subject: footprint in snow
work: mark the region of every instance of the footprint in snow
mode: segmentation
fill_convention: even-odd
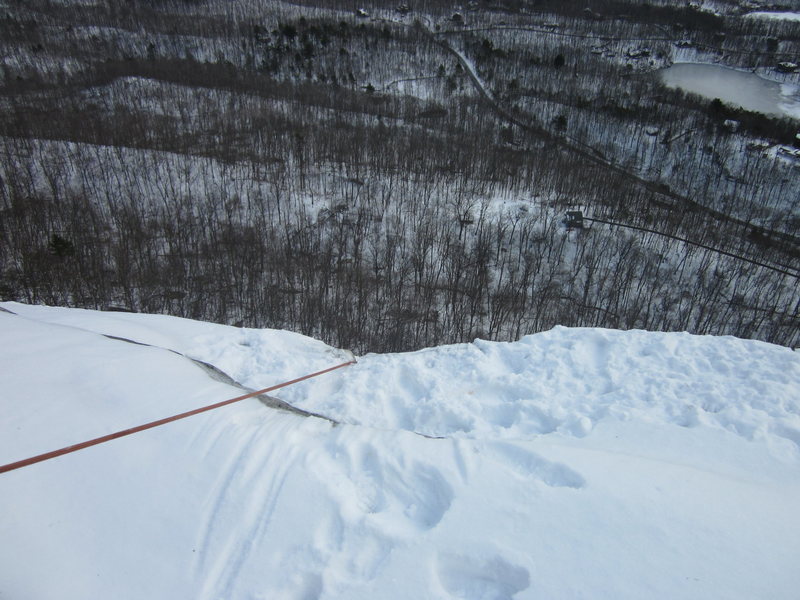
[[[514,595],[528,588],[530,584],[530,576],[527,569],[509,562],[497,555],[481,558],[468,556],[445,554],[438,557],[436,563],[436,575],[441,586],[449,596],[463,600],[512,600]]]
[[[371,443],[355,445],[349,449],[340,448],[335,452],[336,460],[335,465],[342,470],[342,478],[326,478],[335,489],[342,487],[342,482],[347,482],[344,487],[351,491],[345,494],[348,504],[364,517],[379,518],[383,522],[403,523],[418,531],[430,530],[439,523],[449,509],[454,497],[453,489],[441,472],[432,465],[418,461],[404,462],[381,456]]]
[[[375,492],[375,495],[368,493],[367,497],[371,500],[372,512],[382,512],[403,516],[409,524],[420,530],[427,530],[436,526],[450,507],[454,494],[450,485],[438,470],[430,465],[415,462],[403,470],[392,464],[382,466],[378,463],[371,463],[372,470],[364,473],[374,478],[374,485],[366,486],[365,491]]]
[[[499,462],[512,471],[523,477],[531,477],[539,480],[551,487],[568,487],[578,489],[583,488],[586,484],[585,479],[578,473],[564,464],[548,460],[535,453],[510,443],[496,442],[489,446],[490,451]]]

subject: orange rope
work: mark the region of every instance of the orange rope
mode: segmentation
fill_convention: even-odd
[[[152,428],[208,411],[266,393],[354,364],[357,361],[350,361],[326,369],[266,388],[233,398],[210,405],[141,425],[70,446],[5,465],[0,466],[0,474],[54,458],[86,448]]]

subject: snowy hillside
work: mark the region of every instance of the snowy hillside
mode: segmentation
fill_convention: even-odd
[[[800,353],[760,342],[635,331],[557,328],[513,343],[477,342],[410,353],[360,356],[358,364],[274,393],[279,399],[337,422],[273,409],[254,399],[0,475],[0,599],[162,598],[235,599],[385,598],[488,599],[797,598],[800,582]],[[2,303],[0,325],[0,465],[242,394],[188,358],[209,363],[249,388],[258,389],[347,361],[349,353],[285,331],[242,329],[155,315],[105,313]]]

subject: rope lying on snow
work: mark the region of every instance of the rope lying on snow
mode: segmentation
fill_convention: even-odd
[[[282,388],[357,363],[353,360],[282,383],[210,405],[120,431],[53,451],[42,454],[12,463],[0,466],[0,473],[11,471],[77,451],[86,448],[149,429],[221,407]]]

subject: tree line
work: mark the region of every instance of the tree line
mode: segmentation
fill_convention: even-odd
[[[741,112],[664,88],[642,69],[592,53],[594,38],[568,44],[561,35],[526,37],[525,28],[555,22],[562,34],[652,38],[665,11],[641,9],[632,20],[600,19],[561,3],[542,3],[532,16],[510,2],[464,16],[468,24],[482,18],[484,27],[453,33],[452,9],[444,3],[428,12],[445,38],[470,60],[503,112],[499,113],[476,90],[461,63],[414,24],[417,12],[392,21],[377,3],[366,8],[380,16],[360,17],[351,3],[321,2],[263,7],[215,2],[101,3],[71,7],[39,0],[12,8],[1,25],[20,60],[4,66],[0,97],[0,297],[27,302],[157,312],[246,326],[290,328],[359,352],[404,350],[483,337],[504,341],[560,324],[731,334],[793,346],[800,342],[800,302],[795,278],[719,253],[716,249],[791,271],[798,271],[796,166],[766,153],[763,144],[790,143],[791,122]],[[640,231],[595,223],[582,230],[567,230],[562,217],[573,208],[600,219],[641,227]],[[714,36],[715,21],[691,26],[695,43]],[[675,44],[660,41],[649,50],[667,59]],[[590,3],[598,14],[622,3]],[[698,242],[693,247],[654,231]],[[602,152],[603,161],[586,160],[588,152]],[[621,40],[602,52],[625,51]],[[733,118],[742,124],[735,132],[724,124]],[[788,33],[778,51],[794,44]]]

